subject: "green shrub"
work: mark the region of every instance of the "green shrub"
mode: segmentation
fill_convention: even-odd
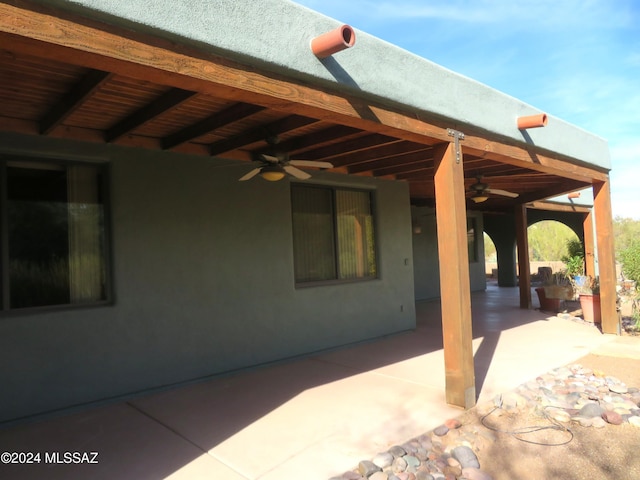
[[[561,260],[566,264],[566,275],[571,278],[580,275],[584,275],[585,268],[584,261],[584,250],[581,241],[577,239],[569,239],[566,244],[567,251],[567,255],[563,256]]]
[[[640,283],[640,240],[634,240],[628,247],[620,252],[620,259],[622,263],[622,272],[627,279],[634,280],[636,284]]]

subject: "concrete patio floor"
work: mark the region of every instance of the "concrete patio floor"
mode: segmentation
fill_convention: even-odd
[[[460,415],[462,411],[444,404],[444,365],[439,302],[417,303],[418,329],[379,340],[239,373],[79,412],[0,429],[0,451],[40,453],[40,463],[27,465],[0,465],[1,479],[188,479],[265,480],[286,479],[325,480],[356,466],[359,461],[440,425],[445,419]],[[474,346],[477,390],[481,402],[554,368],[571,362],[595,350],[606,348],[618,337],[602,334],[594,327],[518,308],[518,289],[490,286],[486,292],[473,295]],[[98,452],[93,464],[64,464],[64,452]],[[59,463],[52,463],[52,453],[60,453]]]

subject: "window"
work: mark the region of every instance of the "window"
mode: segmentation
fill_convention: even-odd
[[[313,186],[304,186],[296,184],[291,186],[292,196],[293,230],[295,277],[297,283],[321,282],[335,280],[352,280],[377,278],[377,271],[374,222],[373,218],[371,193],[367,191]]]
[[[88,304],[107,300],[107,276],[104,193],[103,183],[104,174],[99,166],[67,165],[44,162],[9,162],[2,165],[4,179],[3,186],[1,212],[4,219],[2,233],[3,286],[2,305],[3,310],[60,305]]]

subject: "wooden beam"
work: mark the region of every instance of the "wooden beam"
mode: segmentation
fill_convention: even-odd
[[[571,204],[572,205],[558,203],[547,201],[537,201],[535,202],[531,202],[526,204],[528,209],[544,210],[551,211],[573,213],[583,213],[585,214],[591,211],[590,207]]]
[[[264,110],[264,107],[245,103],[237,103],[228,108],[209,117],[193,125],[187,127],[162,139],[162,143],[163,149],[172,149],[179,145],[216,130],[229,124],[240,120]]]
[[[405,112],[340,92],[338,86],[333,90],[303,84],[284,76],[267,73],[181,45],[181,53],[168,40],[140,36],[136,39],[125,38],[135,34],[104,25],[96,26],[96,22],[82,20],[92,25],[86,25],[53,15],[0,3],[0,31],[10,35],[0,35],[0,44],[9,45],[18,51],[38,56],[45,52],[48,58],[99,69],[104,69],[130,77],[208,94],[229,100],[252,103],[292,114],[298,114],[429,145],[449,140],[447,129],[452,125],[431,115],[425,120],[414,112]],[[554,157],[536,150],[530,146],[503,143],[472,127],[465,127],[464,149],[471,154],[568,178],[574,178],[590,183],[593,179],[606,180],[607,173],[599,169],[579,166],[567,158]]]
[[[39,123],[39,131],[42,135],[50,133],[53,129],[59,125],[70,115],[82,105],[84,101],[94,93],[111,75],[110,73],[98,70],[90,70],[87,74],[62,97],[43,117]]]
[[[454,144],[448,143],[434,147],[434,157],[436,165],[435,180],[437,230],[440,271],[440,282],[446,386],[446,399],[447,403],[465,408],[470,408],[475,405],[476,398],[474,366],[472,343],[472,326],[469,265],[467,242],[467,222],[465,200],[463,161],[457,162]]]
[[[617,310],[616,278],[612,207],[611,209],[610,181],[596,182],[593,186],[596,235],[600,288],[600,296],[602,327],[603,333],[620,334],[620,325]]]
[[[292,131],[318,122],[318,120],[298,115],[291,115],[266,125],[260,126],[209,145],[209,151],[212,156],[219,155],[242,147],[249,144],[261,141],[266,141],[268,136],[278,135]]]
[[[151,120],[157,116],[181,104],[190,98],[197,94],[194,92],[173,88],[162,95],[154,101],[134,113],[113,126],[106,131],[105,138],[106,142],[111,142]]]
[[[603,180],[609,175],[601,169],[580,166],[567,159],[553,157],[534,150],[530,147],[522,145],[503,144],[494,140],[490,140],[482,136],[474,136],[465,130],[464,151],[476,156],[540,172],[571,179],[590,184],[594,179]]]
[[[518,250],[518,260],[519,280],[518,282],[520,294],[520,308],[525,309],[532,309],[531,286],[531,279],[529,257],[528,235],[527,226],[527,208],[525,204],[515,206],[516,241]]]
[[[518,201],[524,204],[555,197],[569,193],[578,189],[584,188],[588,186],[581,182],[567,179],[560,182],[556,182],[553,186],[543,189],[521,195],[518,197]]]
[[[594,234],[593,213],[590,208],[585,217],[583,223],[583,234],[584,242],[583,242],[585,253],[585,273],[587,276],[594,277],[596,276],[595,261],[595,241]]]

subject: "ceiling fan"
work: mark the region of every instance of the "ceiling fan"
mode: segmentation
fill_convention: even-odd
[[[239,181],[245,181],[250,179],[259,174],[265,179],[271,181],[277,181],[282,179],[287,174],[302,180],[309,179],[311,175],[296,167],[333,168],[333,164],[321,161],[299,160],[290,159],[288,153],[277,150],[276,146],[279,142],[278,136],[270,136],[265,139],[270,147],[271,153],[252,153],[252,161],[260,165],[249,172],[239,179]]]
[[[471,200],[476,203],[481,203],[489,199],[488,193],[489,194],[499,195],[511,198],[515,198],[519,196],[519,194],[499,189],[491,189],[487,183],[482,182],[482,176],[477,174],[476,179],[476,183],[470,185],[470,190],[472,193]]]

